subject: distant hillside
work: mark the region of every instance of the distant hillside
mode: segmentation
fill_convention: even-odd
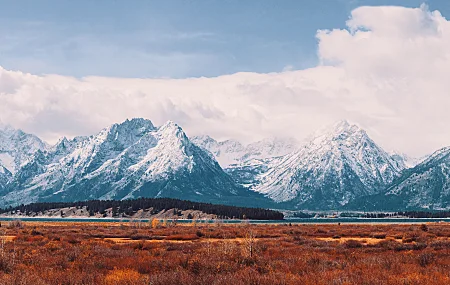
[[[285,216],[277,211],[259,208],[249,208],[194,202],[190,201],[166,198],[140,198],[138,199],[118,201],[114,200],[96,200],[73,202],[55,202],[35,203],[0,209],[0,214],[6,215],[25,216],[30,217],[34,216],[85,217],[138,218],[149,218],[153,217],[160,218],[215,218],[230,219],[234,218],[239,219],[268,220],[282,220]]]

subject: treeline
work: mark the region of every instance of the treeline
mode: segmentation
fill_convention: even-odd
[[[416,211],[409,211],[405,212],[399,212],[399,215],[402,215],[411,218],[450,218],[450,211],[440,211],[434,212]]]
[[[147,210],[152,208],[152,214],[155,214],[163,210],[176,209],[180,211],[189,210],[197,210],[207,214],[215,215],[222,219],[229,219],[233,218],[238,219],[271,220],[280,220],[284,219],[284,215],[277,211],[259,208],[249,208],[196,202],[166,198],[141,198],[120,201],[114,200],[95,200],[72,202],[55,202],[35,203],[0,209],[0,213],[15,213],[19,211],[25,214],[42,212],[54,209],[59,209],[71,207],[76,207],[80,209],[84,207],[89,211],[90,216],[94,216],[96,213],[105,214],[107,209],[112,209],[112,216],[117,217],[125,215],[131,216],[140,210]]]
[[[390,218],[399,217],[418,218],[450,218],[450,211],[438,211],[434,212],[418,211],[405,211],[403,212],[399,211],[401,212],[387,213],[368,213],[364,214],[365,219],[366,218]]]
[[[391,218],[399,216],[399,214],[397,213],[367,213],[362,217],[367,218]]]

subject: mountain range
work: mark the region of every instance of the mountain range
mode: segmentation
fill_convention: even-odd
[[[215,203],[288,209],[328,210],[332,209],[361,210],[450,209],[450,148],[441,149],[421,161],[399,153],[388,153],[379,146],[359,126],[342,121],[319,131],[303,142],[290,138],[269,138],[246,145],[234,140],[218,141],[206,135],[189,138],[178,124],[170,121],[161,126],[154,126],[150,120],[137,118],[108,126],[95,135],[61,139],[51,147],[36,136],[8,127],[0,127],[0,207],[37,202],[73,201],[95,199],[114,199],[119,200],[141,197],[165,197]]]
[[[14,175],[9,175],[0,193],[2,206],[16,205],[23,203],[51,201],[69,201],[95,199],[122,199],[142,197],[165,197],[230,204],[242,204],[248,199],[248,203],[266,199],[261,195],[236,184],[222,169],[211,155],[191,142],[179,126],[170,121],[160,127],[156,127],[147,119],[134,119],[107,127],[95,135],[87,137],[77,137],[71,140],[63,138],[55,145],[50,147],[42,145],[34,152],[33,156],[16,171]]]

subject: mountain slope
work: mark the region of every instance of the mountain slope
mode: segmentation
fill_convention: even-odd
[[[412,157],[406,154],[397,152],[393,152],[391,153],[390,154],[392,159],[396,161],[401,167],[405,169],[414,167],[426,159],[426,157],[418,158]]]
[[[10,173],[14,174],[20,167],[31,159],[34,153],[38,150],[46,150],[46,144],[37,137],[33,135],[25,133],[23,131],[14,129],[8,126],[0,126],[0,165],[7,169]]]
[[[424,161],[413,168],[406,170],[400,178],[396,179],[386,191],[377,195],[362,198],[349,205],[349,208],[358,208],[370,210],[376,209],[385,210],[402,210],[409,209],[413,210],[430,209],[437,210],[446,209],[450,209],[450,146],[437,151]]]
[[[286,156],[270,165],[268,171],[259,177],[259,182],[253,189],[278,202],[290,207],[309,209],[336,209],[361,196],[374,194],[379,192],[400,175],[403,168],[384,151],[369,138],[366,132],[355,125],[350,125],[347,121],[342,121],[314,136],[311,141],[299,150]]]
[[[7,188],[12,179],[12,175],[10,171],[0,164],[0,194]]]
[[[250,144],[245,146],[238,142],[233,140],[228,140],[219,142],[208,136],[204,135],[205,136],[196,136],[191,139],[193,143],[207,150],[212,153],[221,166],[225,169],[239,165],[246,164],[246,162],[254,159],[259,160],[264,160],[273,157],[281,156],[296,150],[299,144],[294,138],[287,138],[283,139],[279,138],[267,138]]]
[[[72,140],[63,139],[47,151],[38,151],[31,161],[19,170],[9,188],[9,193],[3,197],[3,205],[43,201],[70,201],[90,199],[123,199],[141,197],[168,197],[200,201],[230,203],[234,201],[245,201],[246,197],[258,198],[258,196],[236,185],[211,156],[202,149],[191,143],[180,127],[171,121],[158,128],[154,126],[149,120],[133,119],[106,128],[96,135],[89,137],[79,137]]]

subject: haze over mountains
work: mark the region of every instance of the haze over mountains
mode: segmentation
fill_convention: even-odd
[[[362,128],[344,121],[315,133],[308,141],[301,143],[291,138],[271,138],[247,145],[231,140],[219,142],[206,135],[189,138],[177,124],[170,121],[158,127],[145,119],[133,119],[107,127],[95,135],[70,139],[63,138],[55,145],[49,146],[37,137],[9,127],[1,127],[0,132],[0,207],[40,201],[71,201],[93,199],[122,199],[142,197],[166,197],[216,203],[289,209],[327,210],[331,209],[372,210],[437,209],[450,208],[449,170],[450,152],[448,148],[438,151],[416,166],[418,161],[397,153],[388,153],[375,143]]]

